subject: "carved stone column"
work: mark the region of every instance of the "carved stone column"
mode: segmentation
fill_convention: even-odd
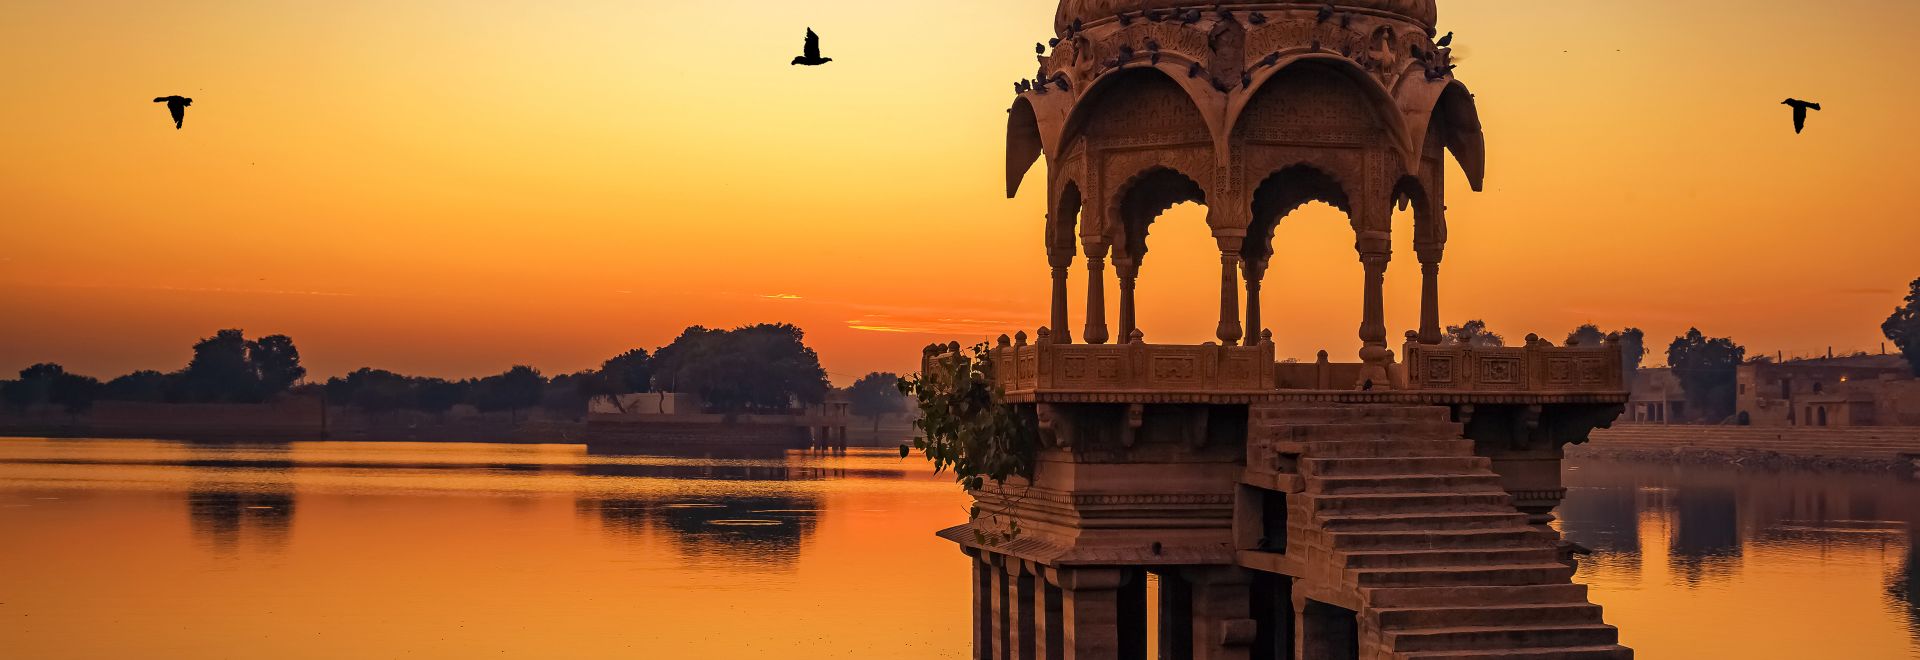
[[[1068,322],[1068,272],[1072,264],[1073,254],[1069,252],[1053,252],[1048,255],[1052,273],[1051,310],[1051,338],[1054,343],[1065,344],[1071,343]]]
[[[1122,570],[1110,568],[1061,568],[1047,571],[1049,579],[1062,590],[1062,612],[1065,625],[1062,657],[1068,660],[1104,660],[1121,657],[1118,598],[1123,579]]]
[[[1191,596],[1192,659],[1197,660],[1245,660],[1250,657],[1251,646],[1256,636],[1256,623],[1250,616],[1250,596],[1247,573],[1239,569],[1228,567],[1189,568],[1185,572]]]
[[[1221,290],[1220,319],[1216,334],[1221,343],[1228,346],[1236,344],[1244,336],[1240,323],[1238,293],[1239,288],[1237,280],[1242,238],[1237,236],[1217,236],[1221,253],[1222,271]]]
[[[1385,232],[1362,232],[1360,259],[1364,268],[1363,313],[1359,333],[1362,345],[1359,355],[1365,366],[1362,371],[1362,385],[1370,381],[1374,388],[1388,387],[1387,366],[1391,364],[1392,354],[1388,346],[1384,319],[1383,294],[1384,275],[1390,258]]]
[[[976,660],[989,660],[993,657],[992,632],[992,600],[993,582],[991,574],[995,569],[989,562],[987,554],[975,549],[968,548],[962,551],[972,559],[973,581],[972,633],[971,638],[973,649],[972,657]]]
[[[1119,280],[1119,310],[1117,343],[1127,343],[1137,326],[1135,311],[1135,285],[1140,266],[1133,258],[1124,259],[1116,258],[1114,263],[1115,270]]]
[[[1005,602],[1008,610],[1006,615],[1007,627],[1007,658],[1025,659],[1034,657],[1036,624],[1033,593],[1034,589],[1034,577],[1027,569],[1027,562],[1009,557],[1004,564],[1008,585],[1008,596]]]
[[[1034,576],[1034,608],[1036,627],[1034,634],[1034,659],[1039,660],[1058,660],[1064,656],[1064,630],[1062,590],[1046,577],[1048,569],[1041,565],[1032,565],[1031,569]]]
[[[1248,261],[1242,264],[1246,291],[1246,311],[1245,344],[1249,346],[1257,345],[1261,341],[1260,336],[1263,328],[1261,313],[1261,295],[1262,281],[1267,268],[1267,261]]]
[[[1012,641],[1010,616],[1012,589],[1006,567],[1009,562],[1019,562],[1001,555],[990,555],[990,565],[987,569],[991,580],[989,596],[990,600],[989,615],[990,657],[996,660],[1009,658],[1010,642]]]
[[[1088,273],[1088,295],[1085,328],[1083,335],[1086,342],[1092,344],[1105,344],[1109,338],[1105,318],[1104,293],[1104,264],[1108,251],[1108,246],[1101,243],[1086,243],[1086,250]]]
[[[1418,341],[1422,344],[1432,345],[1440,343],[1442,337],[1440,324],[1438,275],[1442,251],[1437,248],[1422,248],[1417,250],[1423,277],[1420,319],[1420,326],[1418,332]]]

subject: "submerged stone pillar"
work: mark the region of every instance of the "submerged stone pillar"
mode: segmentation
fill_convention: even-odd
[[[1048,576],[1062,592],[1062,611],[1064,626],[1062,657],[1066,660],[1103,660],[1121,657],[1118,602],[1124,575],[1121,570],[1112,568],[1061,568],[1048,571]]]
[[[1068,329],[1068,271],[1072,264],[1073,255],[1070,250],[1049,253],[1049,263],[1052,273],[1051,312],[1051,335],[1053,343],[1064,344],[1072,343]]]
[[[1033,659],[1038,660],[1059,660],[1064,657],[1064,630],[1062,591],[1047,575],[1048,569],[1036,563],[1033,568],[1033,609],[1035,617],[1034,646]]]
[[[1261,302],[1260,298],[1262,283],[1267,266],[1266,260],[1256,261],[1248,260],[1242,266],[1246,291],[1246,308],[1245,345],[1252,346],[1261,342],[1260,335],[1263,329],[1261,314]]]
[[[990,598],[989,616],[990,640],[990,657],[996,660],[1008,659],[1011,639],[1009,614],[1011,605],[1008,601],[1012,594],[1012,590],[1005,567],[1010,558],[999,555],[992,555],[991,564],[988,568],[991,582],[989,594]]]
[[[992,611],[992,596],[993,582],[991,576],[993,569],[985,553],[972,549],[964,550],[972,560],[973,574],[972,578],[973,608],[971,641],[973,648],[972,657],[976,660],[990,660],[993,656],[991,629]]]
[[[1135,295],[1135,285],[1140,266],[1133,258],[1125,259],[1116,258],[1114,262],[1115,270],[1119,280],[1119,307],[1117,343],[1130,343],[1133,332],[1136,328]]]
[[[1256,623],[1250,616],[1249,579],[1244,570],[1232,567],[1206,567],[1186,570],[1191,600],[1192,660],[1247,660],[1257,632]]]
[[[1104,294],[1104,264],[1108,249],[1107,245],[1099,243],[1086,243],[1088,277],[1088,295],[1085,328],[1083,335],[1086,342],[1092,344],[1105,344],[1109,337],[1105,319]]]
[[[1007,658],[1016,659],[1034,658],[1036,622],[1033,593],[1034,589],[1034,579],[1025,561],[1009,557],[1003,566],[1009,583],[1009,596],[1007,600],[1008,642],[1006,648],[1008,653]]]
[[[1441,333],[1439,307],[1439,288],[1438,281],[1441,252],[1438,248],[1417,249],[1423,277],[1420,318],[1420,326],[1418,332],[1418,343],[1432,345],[1440,343]]]

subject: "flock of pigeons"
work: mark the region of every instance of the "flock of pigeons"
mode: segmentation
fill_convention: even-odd
[[[1137,18],[1130,12],[1122,12],[1116,18],[1123,27],[1139,19],[1155,22],[1175,20],[1186,26],[1199,22],[1205,16],[1200,8],[1174,9],[1164,10],[1141,9]],[[1018,81],[1015,85],[1017,94],[1032,91],[1044,94],[1050,85],[1064,92],[1071,88],[1065,72],[1056,72],[1049,78],[1043,69],[1035,79]],[[818,66],[834,60],[821,55],[818,35],[809,27],[805,33],[802,54],[793,58],[789,65]],[[191,98],[173,95],[153,99],[155,103],[165,103],[177,129],[183,128],[185,109],[193,103]],[[1820,111],[1820,104],[1789,98],[1782,103],[1791,107],[1796,135],[1803,131],[1808,110]],[[1316,22],[1324,23],[1339,18],[1342,27],[1349,27],[1352,14],[1338,13],[1330,3],[1316,12]],[[1113,68],[1134,59],[1138,54],[1131,45],[1122,44],[1117,56],[1105,63]],[[1161,58],[1157,41],[1149,37],[1143,45],[1150,64],[1157,65]],[[1456,66],[1448,64],[1440,68],[1430,68],[1427,73],[1429,81],[1443,77]],[[1256,63],[1253,70],[1278,64],[1279,53],[1275,51]],[[1062,38],[1051,38],[1047,43],[1035,43],[1036,54],[1044,55],[1049,46],[1057,47]],[[1254,11],[1247,15],[1248,24],[1261,25],[1269,20],[1262,12]],[[1082,20],[1074,18],[1064,38],[1070,39],[1083,29]],[[1216,5],[1213,11],[1224,21],[1236,21],[1234,13]],[[1410,44],[1410,55],[1424,61],[1429,53],[1416,44]],[[1450,31],[1435,43],[1438,48],[1450,47],[1454,35]],[[1188,68],[1187,77],[1197,77],[1205,71],[1196,61]],[[1212,84],[1222,92],[1232,87],[1216,78]],[[1250,84],[1251,72],[1242,72],[1242,86]]]

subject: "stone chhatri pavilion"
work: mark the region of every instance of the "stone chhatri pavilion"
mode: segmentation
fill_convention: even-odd
[[[1160,0],[1061,0],[1054,27],[1058,40],[1008,109],[1007,193],[1013,195],[1042,156],[1047,190],[1046,252],[1052,267],[1051,327],[1003,338],[989,356],[1007,401],[1030,412],[1043,442],[1033,478],[973,493],[987,515],[941,533],[974,557],[974,649],[978,658],[1146,658],[1146,613],[1158,608],[1160,658],[1631,658],[1573,576],[1574,547],[1549,526],[1559,501],[1561,448],[1618,417],[1627,398],[1617,337],[1597,346],[1555,346],[1530,335],[1524,346],[1490,349],[1441,343],[1438,278],[1447,236],[1443,184],[1448,152],[1477,191],[1484,171],[1484,143],[1475,103],[1435,40],[1435,0],[1345,0],[1334,3],[1239,3],[1199,6]],[[1281,218],[1308,201],[1322,201],[1348,214],[1365,278],[1357,362],[1277,363],[1259,304],[1261,282]],[[1218,344],[1146,344],[1132,301],[1156,216],[1181,201],[1201,203],[1222,255]],[[1414,244],[1424,277],[1420,327],[1407,330],[1398,356],[1389,344],[1381,294],[1394,206],[1412,207]],[[1087,270],[1086,321],[1076,344],[1068,326],[1068,273],[1078,260]],[[1120,286],[1112,332],[1104,292],[1109,258]],[[954,346],[929,348],[928,361],[948,359]],[[1146,599],[1151,574],[1159,599]]]

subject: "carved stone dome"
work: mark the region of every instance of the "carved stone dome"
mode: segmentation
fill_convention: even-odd
[[[1210,12],[1215,3],[1203,0],[1061,0],[1056,13],[1055,30],[1062,33],[1075,18],[1091,22],[1115,16],[1123,12],[1195,8]],[[1332,4],[1341,9],[1353,9],[1385,12],[1398,15],[1425,26],[1431,31],[1437,23],[1437,0],[1333,0]],[[1237,3],[1228,2],[1223,6],[1232,11],[1262,11],[1269,14],[1290,10],[1313,11],[1323,3],[1309,2],[1271,2]]]

